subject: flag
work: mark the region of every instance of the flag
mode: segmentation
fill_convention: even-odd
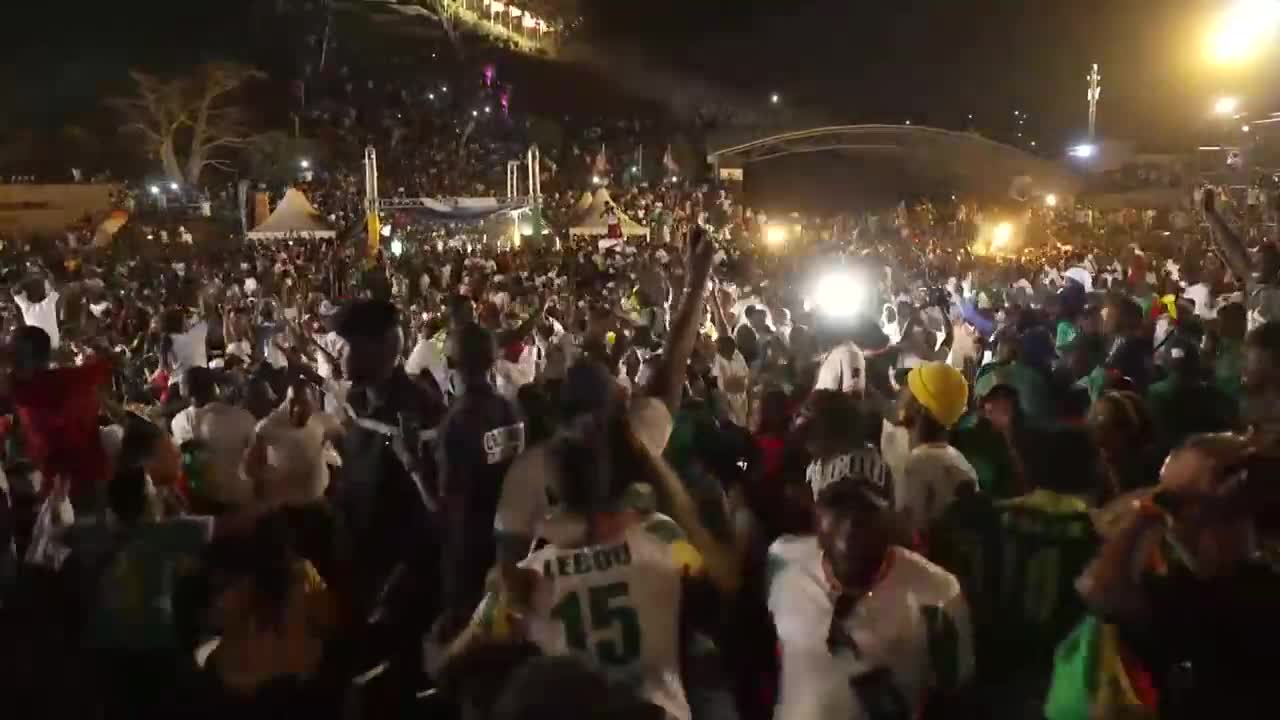
[[[1148,672],[1127,653],[1120,643],[1114,626],[1105,624],[1093,616],[1087,616],[1057,648],[1051,682],[1043,714],[1050,720],[1089,720],[1096,717],[1154,718],[1159,699]]]
[[[668,145],[663,157],[663,164],[669,176],[678,176],[680,170],[674,159],[670,145]]]

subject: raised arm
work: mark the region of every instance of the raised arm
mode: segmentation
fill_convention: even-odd
[[[1216,200],[1213,188],[1204,188],[1204,207],[1205,215],[1210,225],[1214,245],[1233,274],[1242,282],[1247,283],[1252,275],[1252,263],[1242,240],[1228,225],[1216,206]]]
[[[673,414],[679,406],[685,375],[685,369],[695,344],[699,318],[701,314],[715,248],[713,243],[700,227],[695,227],[690,236],[690,250],[689,265],[682,302],[674,316],[663,351],[662,363],[646,389],[647,393],[662,400]]]

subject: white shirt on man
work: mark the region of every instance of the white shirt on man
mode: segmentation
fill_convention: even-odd
[[[847,341],[835,347],[827,354],[819,368],[815,384],[815,390],[833,390],[845,393],[864,392],[866,384],[866,363],[862,352],[853,341]]]
[[[316,351],[316,358],[318,373],[322,378],[331,379],[336,375],[335,370],[342,370],[333,366],[332,362],[341,363],[348,347],[348,343],[337,332],[331,331],[316,338],[316,343],[324,352]]]
[[[46,280],[46,295],[40,302],[31,302],[24,291],[14,292],[14,299],[20,310],[26,325],[38,327],[45,331],[49,336],[52,349],[57,349],[60,345],[60,336],[57,313],[57,303],[60,296]]]
[[[183,377],[186,371],[194,367],[205,367],[207,363],[207,354],[206,341],[208,330],[207,321],[201,320],[184,332],[170,335],[172,345],[168,359],[170,366],[170,383],[176,382]]]
[[[322,499],[328,484],[327,442],[326,435],[340,425],[334,416],[319,411],[313,412],[307,422],[299,428],[291,420],[287,401],[257,424],[256,434],[266,445],[269,483],[263,489],[263,501],[293,505],[301,505]]]
[[[178,413],[170,424],[175,445],[196,439],[207,446],[209,465],[204,494],[214,501],[232,505],[244,505],[254,500],[254,484],[241,473],[241,462],[254,437],[256,420],[247,410],[215,400],[199,408],[189,407]]]
[[[727,398],[730,420],[740,427],[747,427],[749,420],[749,408],[747,387],[749,382],[749,370],[746,362],[741,353],[735,350],[732,359],[726,359],[718,351],[714,356],[711,366],[711,373],[719,382],[720,388]],[[727,386],[730,381],[740,381],[743,389],[736,392],[728,391]]]
[[[899,485],[898,508],[904,512],[911,531],[923,531],[936,521],[955,498],[959,487],[977,484],[977,472],[960,451],[947,444],[924,444],[913,448],[907,458],[903,472],[904,477]]]
[[[956,578],[916,553],[899,547],[891,547],[882,575],[871,592],[862,597],[841,625],[846,644],[831,648],[828,641],[837,599],[826,578],[821,550],[815,537],[783,536],[769,548],[767,601],[778,635],[781,663],[779,698],[773,716],[778,720],[874,719],[871,706],[884,705],[900,708],[901,717],[918,717],[923,699],[935,688],[951,689],[968,679],[974,668],[972,635],[968,608]]]

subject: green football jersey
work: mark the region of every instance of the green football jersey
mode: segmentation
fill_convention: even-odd
[[[1000,524],[1001,566],[997,600],[997,657],[1015,666],[1033,660],[1050,659],[1056,645],[1085,612],[1075,586],[1076,579],[1096,553],[1099,543],[1085,502],[1077,497],[1039,489],[1027,495],[996,504]]]

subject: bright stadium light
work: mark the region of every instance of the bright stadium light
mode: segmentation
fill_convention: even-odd
[[[1244,133],[1249,133],[1250,131],[1250,126],[1249,124],[1245,124],[1241,126],[1241,131]]]
[[[1096,154],[1096,147],[1091,144],[1080,144],[1069,149],[1069,154],[1074,157],[1081,158],[1089,158]]]
[[[160,188],[155,184],[149,186],[149,192],[153,195],[158,195],[160,192]]]
[[[1206,45],[1208,59],[1220,65],[1242,65],[1253,60],[1272,44],[1280,27],[1280,0],[1238,0],[1235,4],[1228,8],[1210,29]]]
[[[770,95],[770,103],[774,105],[778,105],[781,101],[780,93],[775,92]]]
[[[401,239],[397,238],[391,242],[391,252],[393,256],[399,257],[402,253],[404,249],[403,243]]]
[[[776,248],[785,244],[787,237],[787,230],[784,226],[778,225],[767,225],[765,232],[765,241],[768,246]]]
[[[849,270],[835,270],[821,276],[815,285],[809,299],[809,305],[817,309],[819,313],[832,318],[850,318],[860,313],[868,298],[868,288],[865,281]]]
[[[1222,97],[1217,100],[1214,105],[1214,113],[1223,116],[1235,114],[1239,106],[1239,102],[1238,98],[1232,97]]]
[[[169,187],[169,189],[176,192],[179,188],[179,186],[177,182],[170,182]]]
[[[1045,195],[1044,200],[1046,206],[1051,208],[1056,207],[1058,203],[1058,199],[1056,194],[1050,193]]]
[[[1007,221],[1003,221],[996,225],[992,232],[991,246],[992,250],[999,250],[1008,246],[1012,239],[1013,235],[1013,224]]]
[[[311,166],[309,160],[304,158],[299,161],[299,164],[302,169],[307,169]]]

